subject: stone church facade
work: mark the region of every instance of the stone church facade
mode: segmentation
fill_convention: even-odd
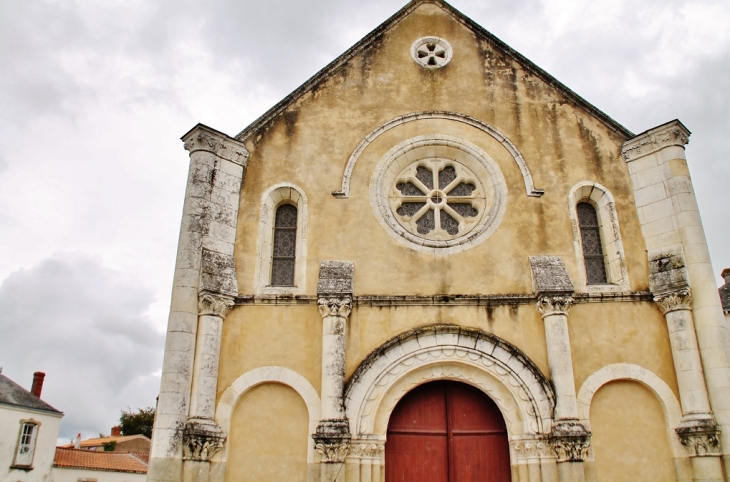
[[[676,120],[635,135],[445,2],[414,0],[235,137],[199,124],[182,137],[190,165],[178,251],[161,386],[148,477],[150,481],[480,481],[727,481],[730,468],[730,367],[727,329],[685,155],[690,131]]]

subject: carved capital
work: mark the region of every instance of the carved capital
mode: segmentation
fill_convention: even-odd
[[[323,318],[329,316],[336,316],[346,318],[349,316],[352,308],[352,297],[343,297],[337,298],[331,297],[323,298],[318,298],[318,305],[320,314]]]
[[[554,425],[550,439],[550,443],[555,454],[558,462],[582,462],[586,460],[587,453],[591,445],[591,433],[585,430],[581,423],[570,421],[559,422]]]
[[[221,428],[216,425],[212,420],[190,420],[186,425],[183,432],[184,452],[184,458],[187,460],[209,462],[215,453],[222,449],[226,439],[226,435]]]
[[[224,318],[229,310],[234,306],[234,299],[231,297],[209,292],[201,292],[199,295],[199,315],[206,315],[217,316],[221,318]]]
[[[670,312],[680,310],[690,310],[692,299],[690,289],[682,289],[676,291],[655,295],[654,300],[665,315]]]
[[[543,317],[551,315],[560,314],[567,315],[574,301],[571,295],[546,295],[538,298],[537,304],[537,308]]]
[[[315,448],[320,455],[323,463],[343,463],[350,452],[351,448],[349,426],[347,419],[327,419],[320,422],[313,437],[315,444]]]
[[[184,135],[182,139],[184,143],[184,149],[191,153],[202,150],[210,152],[222,158],[245,167],[250,154],[244,145],[239,141],[215,130],[200,124]]]
[[[689,455],[694,457],[713,456],[719,456],[722,454],[720,440],[720,428],[713,419],[695,420],[683,421],[676,430],[680,438],[681,442],[689,451]]]
[[[622,155],[627,162],[637,159],[670,146],[675,146],[684,147],[689,141],[690,131],[679,121],[675,120],[650,130],[631,139],[624,143],[622,150]]]

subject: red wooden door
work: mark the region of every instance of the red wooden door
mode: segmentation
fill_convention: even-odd
[[[433,382],[416,388],[405,396],[396,407],[389,422],[386,446],[386,482],[507,482],[511,481],[506,425],[497,405],[482,392],[468,385],[452,382]]]

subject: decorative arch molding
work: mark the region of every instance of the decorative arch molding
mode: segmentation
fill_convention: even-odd
[[[467,383],[485,392],[495,401],[505,418],[511,438],[529,439],[544,436],[550,433],[555,402],[555,396],[549,382],[532,361],[516,347],[494,335],[481,330],[445,324],[438,324],[411,330],[392,338],[371,353],[354,372],[345,389],[345,404],[353,438],[385,438],[390,414],[400,399],[416,386],[435,380],[453,380]]]
[[[320,411],[320,399],[317,392],[308,380],[292,370],[284,367],[274,366],[267,366],[254,369],[238,377],[224,392],[217,406],[215,418],[218,425],[224,430],[226,434],[230,434],[231,419],[235,405],[244,394],[256,386],[267,383],[279,383],[288,386],[297,392],[303,400],[307,408],[309,420],[309,434],[313,434],[319,421]],[[307,441],[307,463],[315,463],[315,456],[314,441],[310,435]],[[228,457],[228,443],[222,454],[216,456],[220,462],[226,462]]]
[[[427,112],[416,112],[397,117],[378,127],[367,135],[358,145],[353,152],[347,162],[343,176],[341,190],[332,192],[332,195],[338,198],[348,198],[349,194],[351,177],[357,161],[360,156],[369,145],[382,134],[400,125],[414,121],[428,119],[444,119],[464,123],[485,132],[503,145],[514,159],[523,177],[527,196],[538,197],[544,195],[544,190],[536,189],[528,166],[520,152],[509,139],[495,128],[484,122],[463,114],[445,111],[429,111]]]
[[[595,393],[603,386],[612,381],[628,380],[640,383],[649,389],[658,399],[662,408],[667,428],[669,443],[676,458],[687,458],[687,453],[675,432],[681,421],[682,414],[680,405],[674,393],[666,383],[654,373],[640,366],[634,364],[620,363],[606,366],[590,375],[581,386],[577,396],[578,413],[579,419],[590,432],[590,407]]]
[[[589,181],[581,181],[571,188],[568,196],[570,217],[573,231],[575,252],[580,274],[576,284],[579,291],[596,292],[629,292],[630,288],[624,252],[614,198],[608,189],[601,184]],[[589,285],[587,281],[586,270],[577,210],[577,205],[581,202],[588,202],[596,209],[599,220],[601,240],[606,258],[606,271],[609,284],[597,285]]]

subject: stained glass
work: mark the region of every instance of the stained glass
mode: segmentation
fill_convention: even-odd
[[[450,196],[470,196],[477,187],[473,184],[469,183],[461,182],[453,189],[447,194]]]
[[[416,178],[424,184],[427,188],[432,189],[434,185],[433,178],[433,172],[425,166],[418,166],[416,172]]]
[[[285,204],[278,207],[276,211],[273,245],[272,261],[271,282],[271,286],[294,286],[294,281],[296,245],[297,208],[293,205]]]
[[[478,211],[472,205],[465,203],[449,203],[449,206],[460,215],[463,217],[474,217],[478,215]]]
[[[454,237],[458,233],[459,229],[459,222],[455,219],[444,210],[440,210],[440,220],[441,228]]]
[[[434,210],[432,209],[427,211],[423,216],[416,221],[418,233],[424,235],[430,232],[435,229],[435,219]]]
[[[411,182],[406,183],[400,183],[395,186],[404,196],[421,196],[426,195]]]
[[[577,209],[586,270],[587,284],[604,284],[608,282],[603,251],[601,241],[597,214],[595,209],[591,204],[583,202],[577,205]]]
[[[452,182],[456,179],[456,169],[452,166],[447,166],[442,170],[440,171],[438,176],[439,178],[439,189],[444,189]]]
[[[413,202],[404,202],[396,211],[398,215],[404,216],[411,217],[423,207],[426,204],[422,202],[421,203]]]

